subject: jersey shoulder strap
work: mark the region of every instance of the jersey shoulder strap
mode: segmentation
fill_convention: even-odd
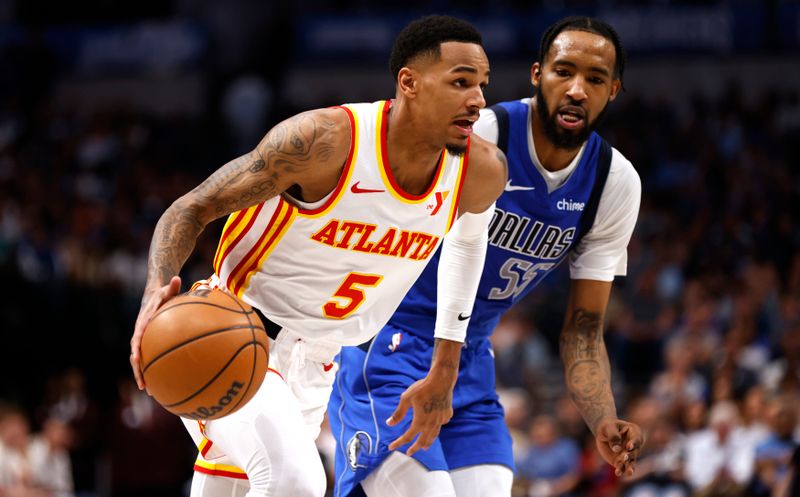
[[[497,146],[504,154],[508,155],[509,124],[509,117],[507,109],[500,104],[496,104],[489,107],[495,114],[498,126],[498,139]]]
[[[598,156],[597,169],[594,184],[588,202],[581,216],[579,227],[578,237],[573,241],[572,248],[577,247],[585,234],[592,228],[595,220],[600,199],[609,173],[612,157],[612,147],[603,139],[598,137],[600,144],[600,150]]]

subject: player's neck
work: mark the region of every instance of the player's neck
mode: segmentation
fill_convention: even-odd
[[[544,168],[549,171],[558,171],[563,169],[570,165],[580,151],[580,147],[573,149],[567,149],[556,147],[545,133],[543,124],[535,108],[536,104],[535,99],[531,102],[532,130],[533,139],[536,155]]]
[[[430,137],[420,131],[426,129],[423,125],[417,122],[395,101],[387,117],[386,152],[390,168],[396,182],[408,193],[418,195],[427,191],[437,168],[444,148],[438,147],[431,143]]]

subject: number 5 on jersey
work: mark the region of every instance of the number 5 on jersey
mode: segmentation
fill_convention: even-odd
[[[331,300],[323,305],[323,314],[327,317],[333,319],[341,319],[345,318],[357,310],[364,301],[366,297],[364,287],[376,287],[384,277],[379,275],[350,272],[347,276],[332,297],[340,301]]]

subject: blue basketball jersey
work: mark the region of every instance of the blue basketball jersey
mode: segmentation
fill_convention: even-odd
[[[499,103],[491,108],[497,116],[499,131],[498,146],[506,153],[508,161],[508,181],[504,193],[497,201],[494,215],[489,228],[489,242],[485,265],[467,333],[469,339],[484,338],[490,335],[504,312],[529,292],[566,257],[569,251],[592,226],[611,162],[611,147],[596,133],[591,134],[575,169],[564,184],[551,192],[530,156],[527,137],[530,105],[521,101]],[[437,273],[439,257],[438,251],[404,299],[389,322],[405,331],[429,337],[435,323],[437,295]]]

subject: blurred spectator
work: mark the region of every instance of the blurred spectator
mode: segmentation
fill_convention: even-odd
[[[33,483],[38,487],[49,492],[49,497],[74,497],[74,488],[71,463],[69,453],[72,443],[73,436],[71,428],[67,423],[56,418],[49,418],[45,422],[41,433],[35,436],[30,444],[28,453]]]
[[[268,129],[268,120],[271,111],[273,92],[269,85],[261,78],[255,75],[246,75],[238,78],[228,86],[222,100],[222,112],[233,143],[234,154],[240,155],[248,152],[260,141],[264,134],[264,130]]]
[[[622,495],[626,497],[687,497],[691,496],[691,490],[685,482],[683,474],[684,466],[684,436],[679,433],[675,424],[666,416],[661,415],[647,432],[647,442],[638,460],[636,471],[632,477],[626,480],[625,490]]]
[[[749,446],[755,447],[770,435],[770,430],[766,423],[764,414],[766,410],[765,391],[764,387],[759,384],[752,387],[747,391],[742,402],[741,415],[742,413],[742,432]]]
[[[667,344],[664,351],[666,369],[655,377],[650,386],[650,395],[658,401],[664,411],[675,415],[686,406],[694,402],[704,399],[707,394],[707,388],[705,380],[701,375],[694,371],[692,357],[687,351],[688,342],[684,339],[677,337],[671,339]]]
[[[709,415],[709,428],[690,434],[686,442],[685,476],[696,497],[736,497],[742,495],[753,472],[753,447],[747,446],[740,428],[738,410],[733,402],[723,401],[712,406]]]
[[[113,497],[174,497],[180,495],[185,482],[190,478],[193,460],[196,451],[180,420],[157,404],[146,392],[139,390],[131,377],[120,381],[118,386],[119,398],[110,434],[109,454],[110,472],[110,492]],[[140,450],[130,450],[135,446]]]
[[[797,447],[794,452],[787,471],[783,478],[779,481],[773,497],[800,497],[800,447]]]
[[[499,401],[504,410],[504,418],[512,438],[512,447],[514,460],[521,460],[527,452],[529,447],[529,443],[527,431],[528,423],[531,413],[530,396],[525,389],[517,388],[499,388],[497,391]],[[580,423],[583,424],[582,418]]]
[[[562,434],[574,440],[579,441],[585,439],[591,433],[580,412],[569,394],[565,392],[555,400],[555,414],[561,428]]]
[[[780,395],[769,402],[767,416],[770,428],[769,438],[755,446],[755,474],[747,493],[748,497],[768,497],[773,495],[777,486],[785,477],[789,469],[792,456],[797,446],[797,442],[794,438],[794,431],[797,425],[798,417],[794,400]]]
[[[582,444],[580,471],[580,480],[578,486],[571,494],[582,497],[618,497],[618,484],[619,480],[614,472],[614,468],[604,460],[597,449],[595,437],[587,430],[585,435],[581,438]]]
[[[517,477],[527,483],[527,497],[570,497],[578,483],[580,474],[580,450],[577,444],[571,439],[561,436],[557,421],[552,415],[543,414],[538,416],[532,421],[530,429],[530,446],[526,455],[517,464]]]
[[[30,427],[29,422],[22,411],[13,407],[0,407],[0,494],[4,497],[51,497],[51,493],[37,485],[38,477],[43,477],[47,474],[37,475],[29,457],[30,435]]]
[[[679,415],[679,424],[683,433],[690,435],[703,429],[706,427],[707,410],[705,401],[694,401],[687,406]]]
[[[70,443],[64,448],[70,452],[72,474],[70,478],[73,483],[76,494],[85,497],[93,497],[97,484],[97,460],[101,451],[100,438],[104,428],[96,401],[89,396],[85,374],[81,369],[72,367],[59,374],[50,377],[46,386],[44,399],[39,409],[38,417],[46,426],[49,419],[66,423],[65,431],[69,432]]]

